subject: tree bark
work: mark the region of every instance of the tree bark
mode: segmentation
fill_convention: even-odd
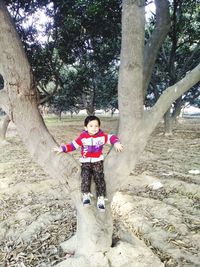
[[[0,141],[4,141],[6,138],[6,134],[8,126],[10,122],[10,117],[7,115],[6,115],[3,122],[2,126],[0,130]]]
[[[127,183],[125,177],[130,174],[131,171],[134,167],[138,159],[137,155],[139,155],[144,148],[142,138],[143,140],[143,94],[142,90],[143,84],[143,62],[144,40],[144,27],[145,23],[144,18],[144,3],[141,4],[142,1],[131,1],[127,0],[123,1],[122,24],[122,38],[118,89],[118,101],[120,113],[119,128],[119,134],[121,142],[126,146],[122,154],[116,154],[114,150],[109,154],[108,159],[105,163],[105,169],[107,177],[113,177],[113,170],[115,170],[114,179],[107,179],[110,192],[115,192],[121,185]]]
[[[173,127],[174,125],[177,121],[177,117],[180,115],[182,107],[183,107],[184,103],[184,100],[183,102],[182,97],[179,97],[175,102],[173,112],[170,112],[171,107],[170,109],[169,107],[168,111],[167,111],[164,116],[165,130],[165,135],[173,135]]]
[[[95,114],[94,101],[95,93],[93,90],[91,90],[89,95],[89,92],[83,93],[82,94],[82,98],[83,104],[86,110],[88,117],[89,115],[93,115]]]
[[[171,109],[170,107],[164,115],[164,121],[165,131],[165,135],[168,136],[174,134],[172,133],[173,125],[173,118],[171,114]]]
[[[9,106],[9,100],[8,95],[5,89],[4,89],[0,91],[0,108],[2,108],[6,113],[7,114],[8,114],[10,113]],[[10,117],[7,115],[6,114],[6,118],[5,116],[2,126],[2,128],[0,130],[0,140],[3,141],[5,140],[6,136],[7,129],[10,121]]]

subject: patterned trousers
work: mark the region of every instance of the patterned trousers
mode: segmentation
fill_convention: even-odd
[[[103,161],[97,161],[99,162],[89,163],[91,162],[83,163],[82,162],[81,171],[81,175],[82,179],[81,186],[81,192],[84,193],[90,193],[91,181],[93,177],[96,187],[97,198],[99,196],[105,196],[106,194],[106,184],[104,178],[103,165]]]

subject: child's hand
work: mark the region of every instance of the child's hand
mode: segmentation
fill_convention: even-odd
[[[63,152],[62,147],[55,147],[52,149],[54,153],[55,151],[57,155],[58,154],[59,154]]]
[[[117,152],[121,152],[123,149],[123,145],[120,143],[115,143],[114,145],[115,149]]]

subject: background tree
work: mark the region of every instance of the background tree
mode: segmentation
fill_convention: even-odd
[[[80,86],[81,88],[82,84],[79,75],[76,70],[70,67],[70,68],[65,70],[63,73],[62,77],[60,77],[60,88],[57,93],[53,96],[51,101],[50,102],[50,106],[53,112],[57,114],[61,120],[61,116],[62,112],[64,112],[69,111],[73,116],[73,113],[77,113],[83,108],[82,99],[80,95],[81,91]]]
[[[59,89],[60,74],[63,64],[59,58],[55,48],[56,44],[56,39],[52,40],[52,30],[54,27],[54,33],[56,30],[54,26],[52,3],[48,0],[40,1],[28,2],[12,0],[10,1],[5,1],[7,5],[11,15],[15,23],[16,27],[32,69],[34,76],[34,82],[37,89],[37,99],[38,105],[42,105],[50,100],[55,93]],[[4,121],[2,125],[1,134],[2,138],[5,138],[7,129],[9,124],[8,116],[6,116]],[[45,16],[45,22],[43,22],[43,31],[41,34],[41,28],[38,24],[38,18],[41,14],[41,9]]]
[[[52,151],[52,147],[56,145],[55,141],[48,131],[38,110],[37,105],[37,96],[30,66],[28,62],[19,38],[15,30],[2,0],[0,0],[0,49],[2,57],[0,66],[0,70],[5,82],[5,88],[0,91],[0,104],[3,103],[9,114],[11,119],[15,122],[18,132],[27,148],[30,153],[50,176],[59,180],[69,193],[77,210],[77,230],[75,235],[67,243],[68,249],[75,251],[75,257],[68,259],[61,266],[109,266],[109,252],[112,252],[112,235],[113,227],[111,211],[109,205],[105,214],[99,214],[95,207],[91,207],[91,209],[84,209],[81,202],[81,196],[79,187],[80,183],[80,166],[70,154],[56,156]],[[112,150],[106,158],[105,163],[105,175],[107,186],[108,197],[110,202],[114,194],[119,188],[128,186],[126,177],[130,174],[144,149],[151,133],[172,103],[186,91],[199,81],[200,75],[200,65],[197,66],[187,74],[184,78],[174,85],[167,88],[152,108],[148,111],[144,111],[144,80],[146,80],[144,69],[144,26],[144,1],[139,0],[137,1],[123,0],[122,29],[122,39],[118,90],[119,108],[120,112],[119,121],[119,134],[121,141],[125,147],[124,151],[121,155],[117,154]],[[153,65],[149,63],[148,74]],[[165,5],[162,10],[167,12],[167,5]],[[160,2],[167,3],[167,1],[158,1]],[[151,48],[146,47],[145,51]]]
[[[6,1],[8,8],[13,19],[15,23],[17,31],[21,39],[27,56],[33,71],[35,82],[38,92],[38,98],[40,98],[40,103],[46,102],[55,93],[58,88],[59,82],[60,71],[63,65],[63,63],[59,58],[56,48],[57,39],[55,34],[56,30],[54,22],[54,10],[52,7],[52,2],[47,0],[27,2],[21,1],[11,0],[13,1]],[[41,20],[40,19],[41,14],[46,17],[42,24],[42,33],[41,30],[41,25],[37,22]],[[54,31],[54,39],[52,37]]]
[[[97,93],[96,101],[95,105],[96,109],[102,109],[106,111],[106,112],[111,110],[111,114],[113,114],[116,109],[118,109],[117,89],[118,75],[118,69],[114,68],[109,70],[105,72],[101,72],[101,74],[98,80],[97,87],[97,91],[98,89],[99,93]]]
[[[76,83],[67,88],[69,89],[73,87],[77,89],[77,83],[79,80],[79,92],[82,97],[80,105],[84,105],[88,114],[93,114],[98,105],[100,107],[99,101],[106,103],[107,99],[103,100],[104,94],[100,91],[105,88],[105,83],[101,86],[102,80],[111,78],[111,73],[117,70],[120,46],[121,12],[121,1],[87,1],[83,2],[79,1],[37,1],[29,3],[14,0],[7,2],[10,12],[15,22],[31,66],[33,70],[36,84],[39,91],[39,95],[46,100],[52,96],[58,88],[62,88],[63,73],[61,69],[69,64],[76,69],[77,76]],[[40,9],[46,14],[47,22],[44,23],[44,31],[42,34],[36,22]],[[113,83],[111,83],[106,90],[112,90]],[[59,92],[56,97],[56,102],[58,103]],[[110,99],[110,103],[115,103],[117,102]],[[43,35],[47,35],[44,42]],[[54,83],[54,89],[51,87]],[[116,85],[114,90],[116,91]]]
[[[121,1],[110,1],[106,0],[98,1],[54,1],[56,33],[58,40],[58,50],[60,57],[65,64],[70,64],[77,69],[77,76],[79,73],[81,96],[82,94],[82,101],[86,109],[88,114],[93,114],[98,101],[98,99],[101,94],[101,90],[99,86],[101,87],[100,80],[102,80],[102,76],[109,72],[113,69],[117,67],[116,63],[119,59],[120,43],[121,17]]]
[[[166,39],[158,56],[151,81],[149,85],[146,104],[152,106],[157,100],[162,93],[168,86],[172,85],[178,81],[192,68],[197,65],[200,59],[200,48],[198,36],[200,34],[199,29],[200,18],[197,1],[176,1],[171,1],[169,9],[170,10],[171,24],[170,30]],[[194,98],[198,97],[200,92],[199,85],[197,84],[190,90],[175,101],[166,113],[164,117],[165,123],[165,133],[172,134],[172,126],[185,103],[192,103]],[[153,19],[149,25],[149,31],[151,31],[152,24],[155,24]]]

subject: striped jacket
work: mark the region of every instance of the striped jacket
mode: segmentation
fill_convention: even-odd
[[[112,144],[112,145],[120,141],[116,135],[112,135],[106,134],[101,130],[99,130],[99,132],[93,136],[89,135],[87,131],[83,131],[78,138],[72,141],[71,143],[64,145],[61,146],[62,150],[67,153],[75,150],[81,147],[81,153],[82,157],[80,158],[80,162],[84,163],[85,162],[96,162],[102,160],[103,160],[103,156],[102,152],[104,144]]]

